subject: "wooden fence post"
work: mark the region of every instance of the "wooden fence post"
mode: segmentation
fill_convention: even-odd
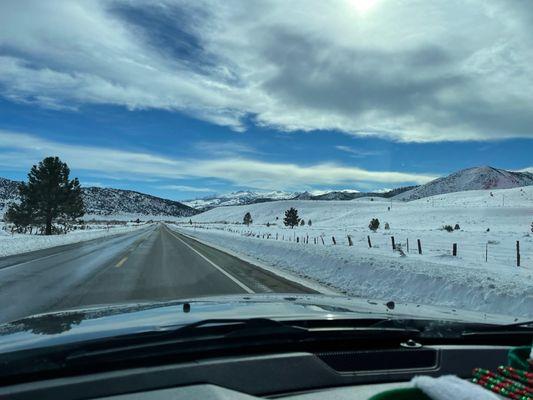
[[[368,244],[369,248],[372,248],[371,240],[369,235],[367,236]]]
[[[420,239],[417,239],[418,251],[418,252],[421,256],[422,252],[422,248]]]
[[[296,237],[296,242],[299,243],[299,237],[300,236]]]
[[[309,240],[309,236],[307,233],[306,238],[306,244],[308,244]]]
[[[452,250],[452,254],[453,256],[457,256],[457,243],[453,243]]]
[[[323,245],[325,245],[324,239],[323,236],[320,236],[321,240]]]
[[[488,262],[488,242],[486,243],[485,254],[485,262]]]
[[[276,240],[278,240],[278,233],[276,233]]]
[[[336,241],[334,236],[332,236],[332,239],[333,245],[336,245]]]
[[[394,236],[391,236],[392,248],[393,252],[396,248],[395,244],[395,240]]]
[[[517,263],[517,267],[520,267],[520,242],[518,241],[516,241],[516,255]]]
[[[353,243],[350,235],[347,235],[348,241],[349,246],[353,246]]]
[[[406,247],[407,249],[407,253],[409,253],[409,239],[408,238],[406,239],[407,243]]]

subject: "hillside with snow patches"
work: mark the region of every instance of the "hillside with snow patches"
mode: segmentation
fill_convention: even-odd
[[[186,219],[177,229],[272,269],[293,275],[297,278],[321,283],[341,292],[360,297],[445,306],[479,311],[503,313],[533,317],[533,234],[530,227],[533,222],[533,186],[508,189],[480,190],[443,194],[408,202],[379,198],[364,198],[348,201],[322,201],[288,200],[242,206],[219,207],[192,217],[192,225]],[[307,225],[291,229],[283,225],[284,211],[294,206]],[[377,232],[370,232],[368,225],[371,218],[378,218],[381,224]],[[254,223],[248,227],[241,224],[245,212],[250,212]],[[520,244],[521,265],[517,268],[516,241]],[[392,236],[406,256],[392,249]],[[457,224],[459,229],[448,232],[442,226]],[[456,242],[458,250],[457,256],[452,256],[452,246]],[[417,239],[421,242],[422,254],[418,254]],[[384,229],[385,222],[390,226],[389,230]],[[369,236],[373,247],[367,245]],[[353,245],[349,245],[348,234]]]
[[[441,194],[470,190],[506,189],[533,185],[533,174],[528,172],[516,172],[485,166],[461,170],[444,177],[439,178],[408,191],[401,193],[395,197],[395,199],[408,201]]]
[[[150,195],[128,190],[94,187],[82,187],[82,193],[87,215],[91,217],[108,217],[119,218],[123,216],[130,217],[163,216],[176,217],[196,215],[197,211],[179,202],[165,199]],[[0,214],[5,210],[8,204],[18,199],[18,192],[17,187],[19,182],[7,179],[0,178]]]
[[[240,205],[257,203],[262,202],[289,199],[294,198],[298,193],[294,192],[274,191],[265,192],[247,191],[238,191],[220,195],[214,195],[192,200],[183,201],[183,204],[199,210],[223,206]]]

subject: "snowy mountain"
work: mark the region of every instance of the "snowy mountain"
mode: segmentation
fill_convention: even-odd
[[[290,199],[295,197],[298,193],[292,192],[277,191],[265,192],[243,191],[238,191],[236,192],[214,196],[210,196],[198,199],[184,201],[183,204],[199,210],[205,210],[220,206],[241,205],[251,204],[270,201]]]
[[[379,197],[390,198],[408,190],[411,190],[419,186],[409,186],[407,187],[401,187],[396,189],[380,192],[359,192],[355,190],[326,191],[318,193],[316,192],[303,192],[292,198],[295,200],[332,200],[330,201],[339,200],[352,200],[364,197]]]
[[[516,172],[499,169],[488,166],[481,166],[458,171],[447,176],[439,178],[418,187],[395,196],[394,199],[408,201],[441,194],[470,190],[506,189],[533,185],[533,173],[525,172]]]
[[[239,191],[223,195],[211,196],[193,200],[184,201],[183,203],[198,210],[205,211],[213,208],[222,206],[245,205],[272,201],[285,200],[351,200],[363,197],[391,197],[403,191],[412,189],[416,186],[404,187],[381,193],[369,192],[359,192],[355,190],[330,190],[295,192],[274,191],[268,192]]]
[[[156,216],[191,216],[197,213],[197,211],[179,202],[161,198],[150,195],[128,190],[94,187],[83,187],[82,190],[84,202],[87,214],[94,215],[106,215],[129,214]],[[3,178],[0,178],[0,213],[10,203],[17,200],[18,196],[18,192],[17,187],[19,182]]]

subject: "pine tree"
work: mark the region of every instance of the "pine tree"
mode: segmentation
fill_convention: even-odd
[[[248,212],[244,215],[243,222],[244,224],[248,226],[253,222],[250,212]]]
[[[303,218],[300,223],[301,226],[305,226],[305,221]]]
[[[307,224],[309,225],[307,226],[312,226],[312,221],[313,220],[309,219]]]
[[[285,211],[285,215],[284,222],[285,226],[289,226],[294,229],[294,226],[298,226],[300,219],[298,216],[298,212],[295,208],[291,207],[290,209]]]
[[[7,212],[8,220],[18,225],[44,225],[46,235],[51,235],[54,221],[58,220],[65,224],[83,216],[85,214],[80,184],[77,178],[69,180],[70,171],[66,163],[61,162],[58,157],[47,157],[38,164],[33,166],[28,175],[28,183],[21,183],[19,187],[20,203],[11,205]]]
[[[375,232],[379,227],[380,223],[378,219],[377,218],[374,218],[370,221],[369,225],[369,229]]]

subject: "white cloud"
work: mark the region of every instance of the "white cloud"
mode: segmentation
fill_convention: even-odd
[[[434,2],[415,0],[396,2],[362,0],[300,1],[198,1],[187,3],[168,0],[147,3],[112,0],[79,1],[61,0],[53,2],[35,1],[2,3],[0,15],[0,94],[15,101],[34,102],[53,108],[75,108],[82,104],[112,104],[134,109],[154,108],[184,112],[207,121],[244,132],[247,121],[285,131],[331,129],[359,136],[380,136],[402,141],[486,140],[512,137],[533,138],[533,115],[528,111],[533,100],[531,9],[527,3],[482,0]]]
[[[212,192],[210,193],[216,192],[212,189],[208,188],[191,186],[187,185],[176,185],[170,184],[172,185],[163,185],[157,186],[158,189],[175,190],[179,191],[194,192]]]
[[[367,150],[354,148],[347,146],[342,145],[338,145],[334,147],[339,150],[350,154],[352,157],[357,158],[362,158],[366,157],[379,156],[385,154],[385,151],[379,150]]]
[[[296,190],[328,185],[344,185],[355,186],[362,183],[374,182],[391,184],[424,183],[435,178],[434,174],[418,174],[389,171],[370,171],[354,167],[330,163],[321,163],[310,165],[266,162],[249,158],[228,157],[201,159],[175,159],[161,155],[120,150],[91,146],[72,145],[41,139],[35,136],[22,133],[4,131],[0,130],[0,167],[26,171],[31,164],[36,163],[45,156],[56,155],[65,161],[75,171],[90,171],[92,176],[107,176],[111,175],[117,178],[136,180],[211,178],[221,179],[241,186],[269,190],[273,189]]]

